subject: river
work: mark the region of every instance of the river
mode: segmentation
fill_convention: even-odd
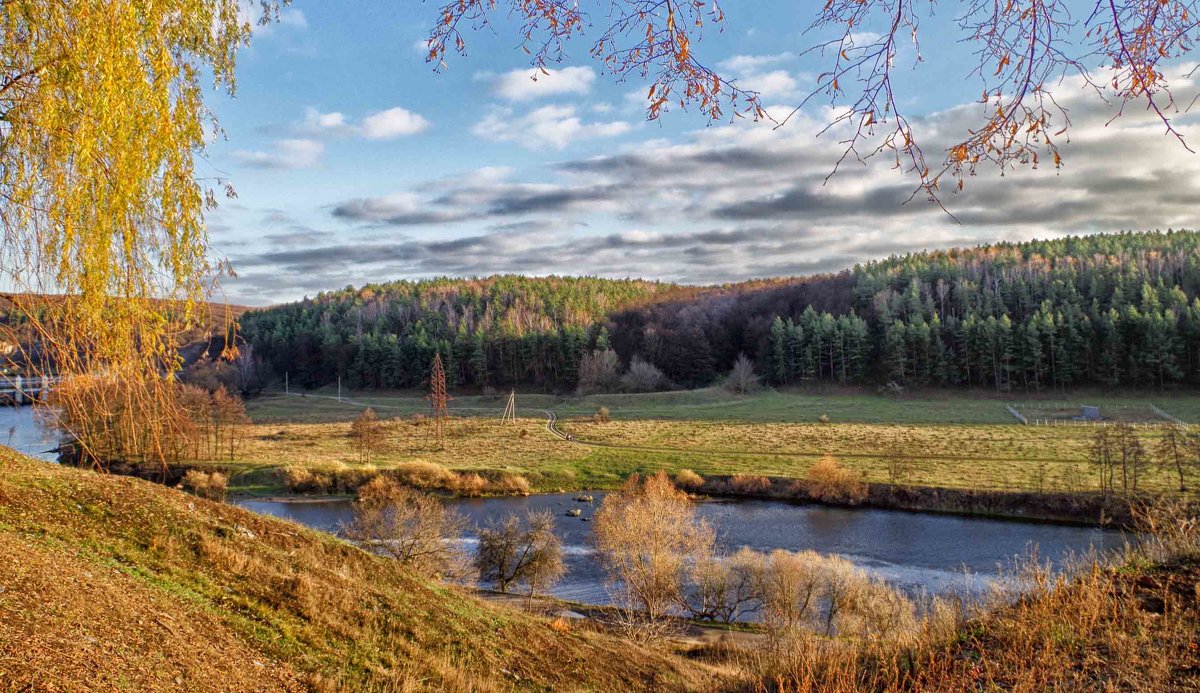
[[[709,521],[717,531],[719,544],[732,551],[745,546],[761,551],[809,549],[842,556],[868,571],[909,592],[944,593],[951,590],[978,592],[999,575],[1001,568],[1036,546],[1039,557],[1060,563],[1064,558],[1093,549],[1102,551],[1119,548],[1125,540],[1121,532],[1093,528],[875,509],[852,509],[765,500],[739,500],[698,503],[698,514]],[[608,602],[603,573],[590,545],[591,523],[583,520],[591,517],[603,498],[603,492],[590,492],[596,498],[591,504],[575,502],[575,494],[551,494],[526,497],[452,500],[451,505],[468,517],[470,528],[464,541],[467,551],[474,547],[477,526],[511,512],[548,509],[555,513],[568,572],[551,593],[560,598],[587,603]],[[292,520],[317,529],[334,532],[351,518],[353,505],[347,500],[311,501],[239,500],[234,503],[253,511]],[[572,507],[583,510],[581,518],[564,515]]]
[[[717,530],[719,544],[732,551],[746,545],[759,551],[808,549],[840,556],[906,590],[940,593],[953,589],[979,591],[998,576],[1001,567],[1036,547],[1040,557],[1059,563],[1073,553],[1120,548],[1126,538],[1118,531],[1093,528],[874,509],[848,509],[761,499],[699,503],[697,512]],[[473,549],[479,525],[513,512],[548,509],[555,514],[569,572],[552,592],[557,597],[587,603],[608,602],[603,573],[591,547],[591,517],[603,498],[603,492],[592,492],[594,503],[576,503],[574,494],[554,494],[525,497],[453,500],[449,502],[469,519],[469,531],[463,539],[465,550]],[[352,517],[352,503],[346,500],[235,500],[236,504],[256,512],[288,519],[313,528],[334,533]],[[0,443],[35,457],[55,461],[55,438],[41,427],[34,407],[0,407]],[[567,509],[581,508],[582,517],[565,516]]]
[[[32,406],[12,406],[0,405],[0,444],[13,448],[28,456],[55,462],[58,457],[57,452],[50,451],[58,445],[56,437],[42,426],[39,420],[39,409]]]

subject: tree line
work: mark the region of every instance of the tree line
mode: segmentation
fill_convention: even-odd
[[[1098,235],[909,254],[863,264],[837,274],[692,287],[636,280],[505,276],[392,283],[326,293],[312,299],[249,313],[242,318],[242,334],[269,371],[303,387],[318,387],[338,379],[356,388],[400,388],[421,386],[435,353],[441,353],[451,387],[526,385],[550,390],[646,388],[646,364],[658,371],[653,387],[705,387],[730,370],[741,353],[751,357],[756,371],[773,384],[820,382],[854,385],[926,386],[1035,391],[1094,385],[1163,388],[1200,381],[1200,233],[1187,231]]]

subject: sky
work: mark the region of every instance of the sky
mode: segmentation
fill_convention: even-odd
[[[228,181],[238,193],[207,216],[214,258],[228,259],[238,276],[222,280],[224,297],[234,303],[266,306],[352,285],[436,276],[477,276],[506,273],[637,277],[704,284],[835,271],[895,253],[1071,234],[1192,227],[1200,195],[1200,161],[1137,106],[1110,123],[1114,110],[1070,78],[1054,85],[1055,98],[1069,110],[1071,127],[1062,169],[979,170],[961,192],[942,195],[949,214],[919,197],[906,203],[917,181],[885,159],[850,163],[828,178],[841,152],[838,131],[819,134],[835,113],[827,100],[813,99],[781,127],[742,119],[710,122],[699,112],[674,110],[651,122],[646,119],[646,84],[635,77],[619,82],[588,56],[589,38],[575,38],[563,60],[536,80],[515,28],[500,16],[494,29],[467,34],[467,54],[451,56],[440,73],[427,64],[425,41],[437,4],[374,0],[340,3],[295,0],[274,24],[256,28],[251,44],[239,54],[236,94],[213,91],[207,99],[222,128],[197,168],[203,182]],[[827,59],[804,51],[820,37],[806,31],[813,17],[793,1],[759,0],[727,4],[724,31],[707,30],[693,51],[744,88],[758,91],[769,113],[780,118],[795,109],[813,88]],[[931,160],[983,119],[980,84],[949,4],[944,14],[922,17],[921,62],[910,46],[899,55],[895,90]],[[1193,117],[1180,114],[1175,123],[1190,137]],[[1176,82],[1184,104],[1192,81]]]

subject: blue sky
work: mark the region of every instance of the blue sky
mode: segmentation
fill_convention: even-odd
[[[1191,226],[1200,164],[1138,112],[1108,126],[1109,111],[1068,79],[1055,94],[1072,109],[1073,136],[1064,171],[983,171],[947,203],[959,221],[918,200],[903,206],[914,182],[884,161],[849,167],[826,185],[824,179],[839,154],[836,133],[815,137],[831,114],[824,102],[814,103],[781,129],[746,122],[709,124],[697,113],[677,111],[647,123],[642,81],[616,82],[588,57],[589,40],[581,36],[552,75],[536,81],[512,25],[470,34],[468,55],[453,56],[440,74],[425,62],[424,40],[437,6],[405,2],[318,3],[295,0],[277,23],[261,29],[239,57],[237,96],[214,94],[208,100],[225,130],[198,167],[201,177],[229,179],[239,194],[208,216],[215,254],[230,259],[240,277],[223,282],[228,300],[258,305],[310,296],[324,289],[404,278],[505,272],[634,276],[700,283],[837,270],[856,262],[906,250],[1120,229]],[[707,32],[696,52],[744,87],[760,91],[772,114],[784,114],[811,90],[824,62],[801,53],[814,39],[803,32],[812,18],[795,3],[767,0],[729,4],[724,32]],[[922,61],[917,67],[911,48],[899,60],[897,90],[934,160],[944,144],[979,120],[979,81],[969,77],[970,48],[958,43],[954,17],[948,13],[922,19]]]

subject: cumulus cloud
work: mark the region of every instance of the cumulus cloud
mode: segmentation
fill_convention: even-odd
[[[424,117],[400,107],[396,107],[371,114],[363,119],[361,128],[363,135],[369,139],[390,139],[403,136],[416,134],[425,131],[431,125]]]
[[[301,122],[293,126],[295,131],[313,137],[342,136],[359,136],[369,139],[390,139],[418,134],[430,128],[432,124],[423,116],[402,107],[396,107],[372,113],[356,123],[339,111],[325,112],[309,106]]]
[[[318,163],[324,151],[324,143],[310,139],[281,139],[273,142],[266,150],[238,150],[233,153],[234,158],[244,164],[255,168],[274,169],[296,169],[313,167]]]
[[[305,277],[322,277],[324,287],[395,277],[504,272],[633,275],[700,283],[730,281],[751,277],[832,271],[887,254],[987,242],[1130,229],[1194,227],[1200,195],[1200,158],[1187,152],[1146,114],[1133,110],[1109,125],[1112,111],[1083,92],[1062,87],[1056,97],[1072,111],[1072,139],[1064,148],[1065,168],[1000,172],[986,168],[968,180],[964,192],[943,194],[952,217],[918,197],[907,204],[916,180],[880,159],[865,166],[847,166],[827,183],[826,177],[841,151],[839,131],[815,137],[826,121],[821,113],[801,113],[782,130],[745,123],[701,129],[679,140],[641,143],[637,149],[588,158],[569,158],[539,172],[487,169],[425,183],[386,196],[349,199],[334,205],[333,214],[350,229],[406,228],[430,238],[320,237],[315,246],[278,244],[240,258],[250,276]],[[913,121],[932,158],[984,117],[980,105],[963,105]],[[1192,117],[1174,121],[1194,142],[1200,135]],[[294,298],[283,279],[270,289]],[[579,116],[562,110],[556,119]]]
[[[633,127],[625,121],[588,122],[579,116],[575,107],[566,105],[551,105],[538,108],[521,115],[516,115],[510,107],[493,107],[472,129],[473,134],[484,139],[503,142],[514,142],[532,150],[550,148],[562,150],[572,143],[589,139],[616,136],[629,132]]]
[[[476,75],[477,80],[490,82],[495,96],[508,101],[522,102],[540,98],[569,94],[587,94],[596,80],[596,73],[591,67],[566,67],[559,69],[550,69],[542,70],[534,68],[519,69],[500,74],[481,72]]]
[[[344,133],[351,129],[346,117],[342,112],[334,112],[324,113],[315,108],[310,107],[305,109],[305,116],[300,126],[304,132],[315,134]]]
[[[724,75],[731,75],[738,86],[744,89],[757,92],[767,99],[794,99],[800,95],[798,76],[808,79],[808,75],[798,74],[782,67],[794,62],[798,56],[789,52],[767,55],[736,55],[720,63],[719,68]]]

